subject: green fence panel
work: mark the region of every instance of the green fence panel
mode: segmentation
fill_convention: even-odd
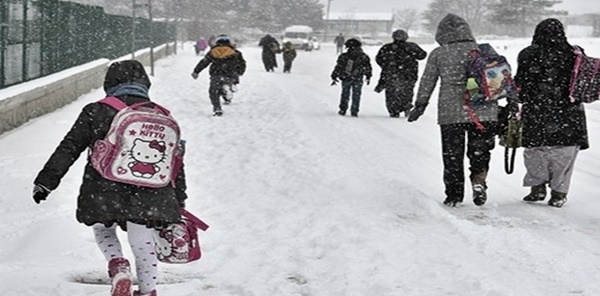
[[[172,23],[152,22],[144,18],[136,18],[134,23],[133,17],[106,14],[102,7],[81,4],[56,0],[0,0],[0,88],[23,82],[102,58],[114,59],[128,54],[133,51],[168,42],[175,39],[176,29]]]

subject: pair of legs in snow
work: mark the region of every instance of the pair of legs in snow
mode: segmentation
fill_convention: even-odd
[[[127,222],[126,226],[128,240],[135,259],[135,268],[138,281],[138,290],[133,292],[133,296],[157,296],[156,285],[158,272],[157,267],[158,262],[154,247],[154,228],[148,228],[144,225]],[[129,261],[124,256],[121,244],[117,235],[117,225],[113,224],[111,227],[107,227],[103,224],[98,223],[92,226],[96,242],[98,246],[108,262],[108,271],[112,286],[111,291],[111,296],[131,296],[132,292],[133,278]]]
[[[547,204],[556,207],[561,207],[567,200],[567,194],[570,186],[570,182],[574,167],[575,160],[579,150],[579,146],[566,146],[564,147],[542,147],[526,148],[524,151],[524,161],[527,172],[523,182],[524,186],[531,187],[531,192],[522,199],[529,202],[543,201],[546,197],[547,193],[547,185],[551,190],[550,199]]]
[[[446,198],[443,203],[452,207],[463,201],[464,193],[464,170],[465,138],[467,143],[467,149],[466,154],[469,160],[470,177],[473,193],[473,202],[480,207],[487,201],[487,186],[486,181],[490,158],[490,151],[494,148],[496,123],[490,122],[482,122],[485,128],[483,131],[477,130],[473,123],[441,125],[442,145],[444,168],[444,179]],[[551,197],[548,204],[559,208],[566,202],[575,160],[579,150],[579,146],[568,146],[566,147],[544,147],[526,148],[524,152],[524,161],[527,172],[522,185],[531,188],[531,192],[522,199],[529,202],[542,201],[546,198],[546,185],[551,188]]]
[[[491,155],[490,151],[495,147],[495,136],[496,122],[482,122],[482,125],[486,128],[482,131],[477,129],[473,123],[462,123],[441,125],[442,148],[444,171],[443,177],[446,197],[443,203],[449,206],[456,206],[457,203],[462,203],[464,196],[464,184],[465,180],[464,173],[465,140],[466,142],[466,154],[469,160],[470,177],[473,195],[473,202],[478,206],[484,205],[487,200],[487,186],[486,181]]]
[[[410,111],[413,106],[411,102],[413,98],[414,92],[414,88],[416,81],[401,81],[397,80],[389,82],[383,82],[381,78],[376,90],[381,85],[385,85],[385,99],[386,107],[388,111],[390,117],[394,118],[398,118],[403,111],[407,118]]]
[[[209,96],[211,103],[213,107],[214,116],[222,116],[223,112],[221,105],[221,99],[222,97],[226,105],[230,104],[233,98],[233,94],[235,91],[235,78],[224,76],[211,76],[210,79],[209,92]]]
[[[352,102],[350,108],[351,116],[356,117],[358,116],[362,91],[363,81],[361,80],[343,80],[341,84],[342,84],[342,89],[340,101],[338,114],[344,116],[346,113],[350,102],[350,98],[352,98]]]

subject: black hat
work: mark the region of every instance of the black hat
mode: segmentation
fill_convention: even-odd
[[[230,44],[231,42],[229,36],[224,34],[221,34],[216,37],[216,44]]]
[[[127,83],[138,83],[144,85],[149,88],[151,83],[143,65],[139,61],[135,60],[125,60],[112,63],[109,67],[105,76],[104,83],[104,90],[107,91],[112,88],[120,84]]]
[[[392,35],[392,37],[394,40],[401,41],[405,41],[408,39],[408,35],[407,32],[401,29],[397,29],[399,30],[394,31]]]
[[[350,38],[345,42],[345,46],[348,48],[356,48],[361,47],[362,43],[358,40],[355,38]]]

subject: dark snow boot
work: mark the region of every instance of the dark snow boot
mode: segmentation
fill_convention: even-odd
[[[339,115],[344,116],[345,116],[346,112],[345,110],[339,110],[338,113]]]
[[[213,116],[221,116],[223,115],[223,111],[221,110],[215,110],[213,114]]]
[[[556,192],[558,191],[551,190],[551,197],[549,201],[548,202],[549,205],[552,206],[560,208],[561,207],[567,202],[567,198],[566,193]]]
[[[452,197],[446,197],[446,198],[443,202],[444,205],[452,207],[456,207],[456,206],[458,203],[462,203],[462,199],[460,199]]]
[[[486,195],[487,186],[485,181],[487,176],[487,172],[483,172],[481,173],[473,176],[472,179],[473,201],[475,205],[480,206],[484,205],[487,200],[487,193]]]
[[[130,264],[128,260],[124,258],[115,258],[109,261],[108,267],[108,271],[111,282],[111,296],[130,296],[132,292],[133,279],[130,268]]]
[[[547,184],[543,183],[542,184],[534,186],[531,187],[531,191],[528,195],[523,198],[523,201],[532,202],[543,201],[545,198],[547,193],[546,190],[546,185]]]

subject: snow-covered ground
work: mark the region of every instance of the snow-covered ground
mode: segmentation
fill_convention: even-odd
[[[207,93],[208,75],[204,71],[196,81],[189,76],[197,60],[189,43],[179,54],[157,62],[150,96],[170,108],[182,125],[184,138],[188,140],[187,169],[189,192],[188,208],[212,226],[201,238],[205,257],[188,265],[160,265],[160,296],[236,295],[255,296],[287,295],[326,296],[473,295],[501,296],[600,295],[600,198],[596,185],[600,184],[600,103],[586,105],[591,148],[579,154],[568,203],[562,208],[520,202],[529,189],[521,187],[524,170],[520,148],[514,175],[506,175],[503,169],[503,146],[495,148],[489,180],[489,200],[484,207],[476,207],[468,200],[459,208],[444,207],[439,127],[436,123],[435,97],[424,115],[415,123],[387,117],[383,96],[372,91],[374,84],[364,87],[360,118],[342,117],[336,114],[340,87],[330,87],[329,75],[336,57],[332,46],[313,52],[300,52],[290,74],[264,72],[258,47],[241,47],[249,66],[238,93],[221,118],[212,117]],[[90,228],[75,222],[75,205],[85,157],[81,157],[47,201],[38,206],[31,199],[32,181],[85,104],[104,97],[100,89],[81,97],[78,101],[0,136],[0,296],[39,296],[108,295],[108,285],[78,283],[95,279],[106,282],[105,260],[95,245]],[[491,43],[516,66],[516,55],[530,40],[495,41]],[[583,46],[591,56],[600,56],[600,39],[570,40]],[[366,51],[374,58],[377,47],[366,47]],[[374,82],[379,76],[379,67],[375,67]]]

